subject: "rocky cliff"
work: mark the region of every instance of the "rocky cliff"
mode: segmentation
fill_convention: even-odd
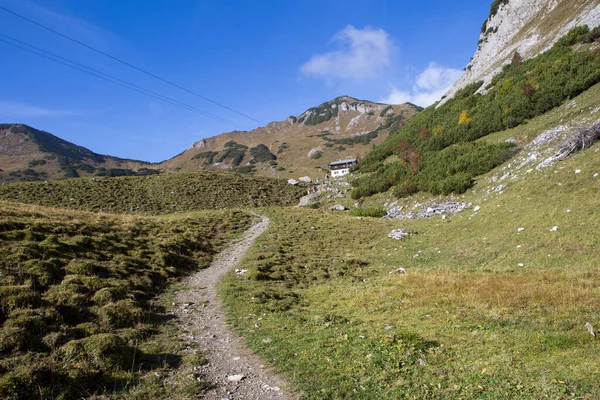
[[[465,69],[465,73],[453,86],[446,95],[445,99],[449,99],[459,90],[471,83],[481,80],[487,83],[501,70],[502,66],[510,62],[516,51],[525,60],[550,48],[556,41],[573,27],[587,24],[591,28],[600,25],[600,0],[494,0],[489,17],[483,24],[477,51]]]

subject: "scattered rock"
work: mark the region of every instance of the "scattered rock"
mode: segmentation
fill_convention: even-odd
[[[505,143],[516,143],[516,139],[513,137],[511,137],[507,139],[506,138]]]
[[[403,229],[396,229],[392,231],[391,231],[388,237],[397,240],[404,240],[405,237],[409,236],[409,233]]]
[[[344,211],[348,209],[344,206],[340,204],[336,204],[336,205],[330,207],[329,209],[335,211]]]
[[[308,176],[302,176],[304,177],[300,177],[298,180],[302,182],[308,183],[312,183],[312,181],[310,177]]]
[[[404,268],[400,267],[395,270],[396,273],[401,274],[407,274],[407,272]]]
[[[476,212],[480,210],[482,208],[479,206],[475,206],[474,208],[474,212]]]
[[[245,376],[241,374],[237,374],[235,375],[229,375],[227,378],[228,381],[231,382],[239,382],[245,378]]]
[[[553,226],[555,227],[552,227],[550,231],[553,232],[558,231],[559,229],[559,227],[557,226]]]
[[[422,208],[416,212],[401,213],[403,207],[392,207],[384,218],[407,219],[429,218],[435,215],[448,213],[448,214],[460,212],[467,208],[471,207],[472,203],[454,202],[446,202],[448,203],[435,204]]]
[[[425,366],[427,365],[425,361],[422,359],[420,357],[417,361],[417,364],[421,366]]]
[[[523,263],[519,263],[518,265],[519,267],[523,267],[525,265]]]
[[[292,178],[288,180],[288,184],[293,185],[297,185],[299,182],[296,180]]]
[[[581,170],[577,169],[576,171],[575,169],[575,174],[577,174],[581,173]]]
[[[270,338],[266,338],[261,341],[264,343],[271,343],[272,341],[272,339]]]
[[[503,184],[492,188],[491,190],[494,192],[499,192],[505,189],[507,185]]]
[[[596,337],[596,333],[592,325],[588,322],[583,326],[585,326],[590,334],[594,337]]]
[[[246,273],[248,271],[245,269],[235,269],[235,273],[239,275],[242,275]]]
[[[599,176],[599,175],[600,174],[596,173],[592,176],[595,178]]]
[[[524,231],[526,229],[522,227],[519,227],[517,231],[520,232]]]
[[[395,328],[395,326],[393,325],[389,325],[385,327],[384,330],[391,330]]]

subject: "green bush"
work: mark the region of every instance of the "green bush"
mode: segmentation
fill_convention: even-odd
[[[387,213],[387,212],[384,208],[380,207],[371,207],[367,208],[355,208],[351,210],[349,214],[353,216],[368,217],[377,218],[381,218],[388,214]]]

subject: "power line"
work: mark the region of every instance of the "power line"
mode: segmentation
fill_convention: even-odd
[[[73,42],[105,56],[111,59],[136,70],[161,81],[216,105],[263,125],[267,125],[266,124],[252,117],[202,95],[159,76],[148,71],[93,47],[69,36],[44,25],[8,9],[0,5],[0,9],[35,25],[51,32]]]
[[[59,55],[49,52],[37,47],[19,40],[10,36],[0,33],[0,41],[26,51],[68,67],[72,68],[129,89],[171,104],[188,110],[210,118],[242,128],[244,127],[230,120],[208,112],[199,109],[171,98],[108,74],[68,59]],[[3,37],[16,42],[14,43],[1,38]]]

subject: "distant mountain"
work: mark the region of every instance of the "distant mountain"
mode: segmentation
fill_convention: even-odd
[[[138,175],[153,174],[158,172],[150,163],[97,154],[84,147],[78,146],[46,132],[38,130],[23,124],[0,124],[0,181],[28,181],[44,179],[58,179],[68,177],[87,176],[94,175],[101,176]]]
[[[190,149],[160,164],[153,164],[141,161],[124,159],[95,153],[87,148],[76,145],[51,134],[22,124],[0,124],[0,182],[44,180],[83,176],[112,176],[157,174],[161,171],[196,170],[230,170],[269,176],[279,176],[283,177],[307,175],[315,177],[323,176],[328,163],[342,157],[364,155],[376,144],[386,139],[390,131],[400,126],[419,111],[419,107],[411,104],[391,105],[358,100],[351,97],[343,96],[309,109],[298,117],[292,116],[281,122],[275,122],[249,132],[234,131],[196,142]]]
[[[392,105],[359,100],[348,96],[343,96],[309,109],[298,116],[291,116],[280,122],[275,122],[248,132],[240,131],[225,133],[194,143],[190,149],[179,155],[162,163],[160,168],[169,170],[222,169],[250,172],[268,176],[295,177],[306,175],[313,177],[323,177],[328,163],[347,156],[362,156],[372,149],[373,145],[383,142],[389,135],[390,131],[402,125],[422,109],[412,104]]]

